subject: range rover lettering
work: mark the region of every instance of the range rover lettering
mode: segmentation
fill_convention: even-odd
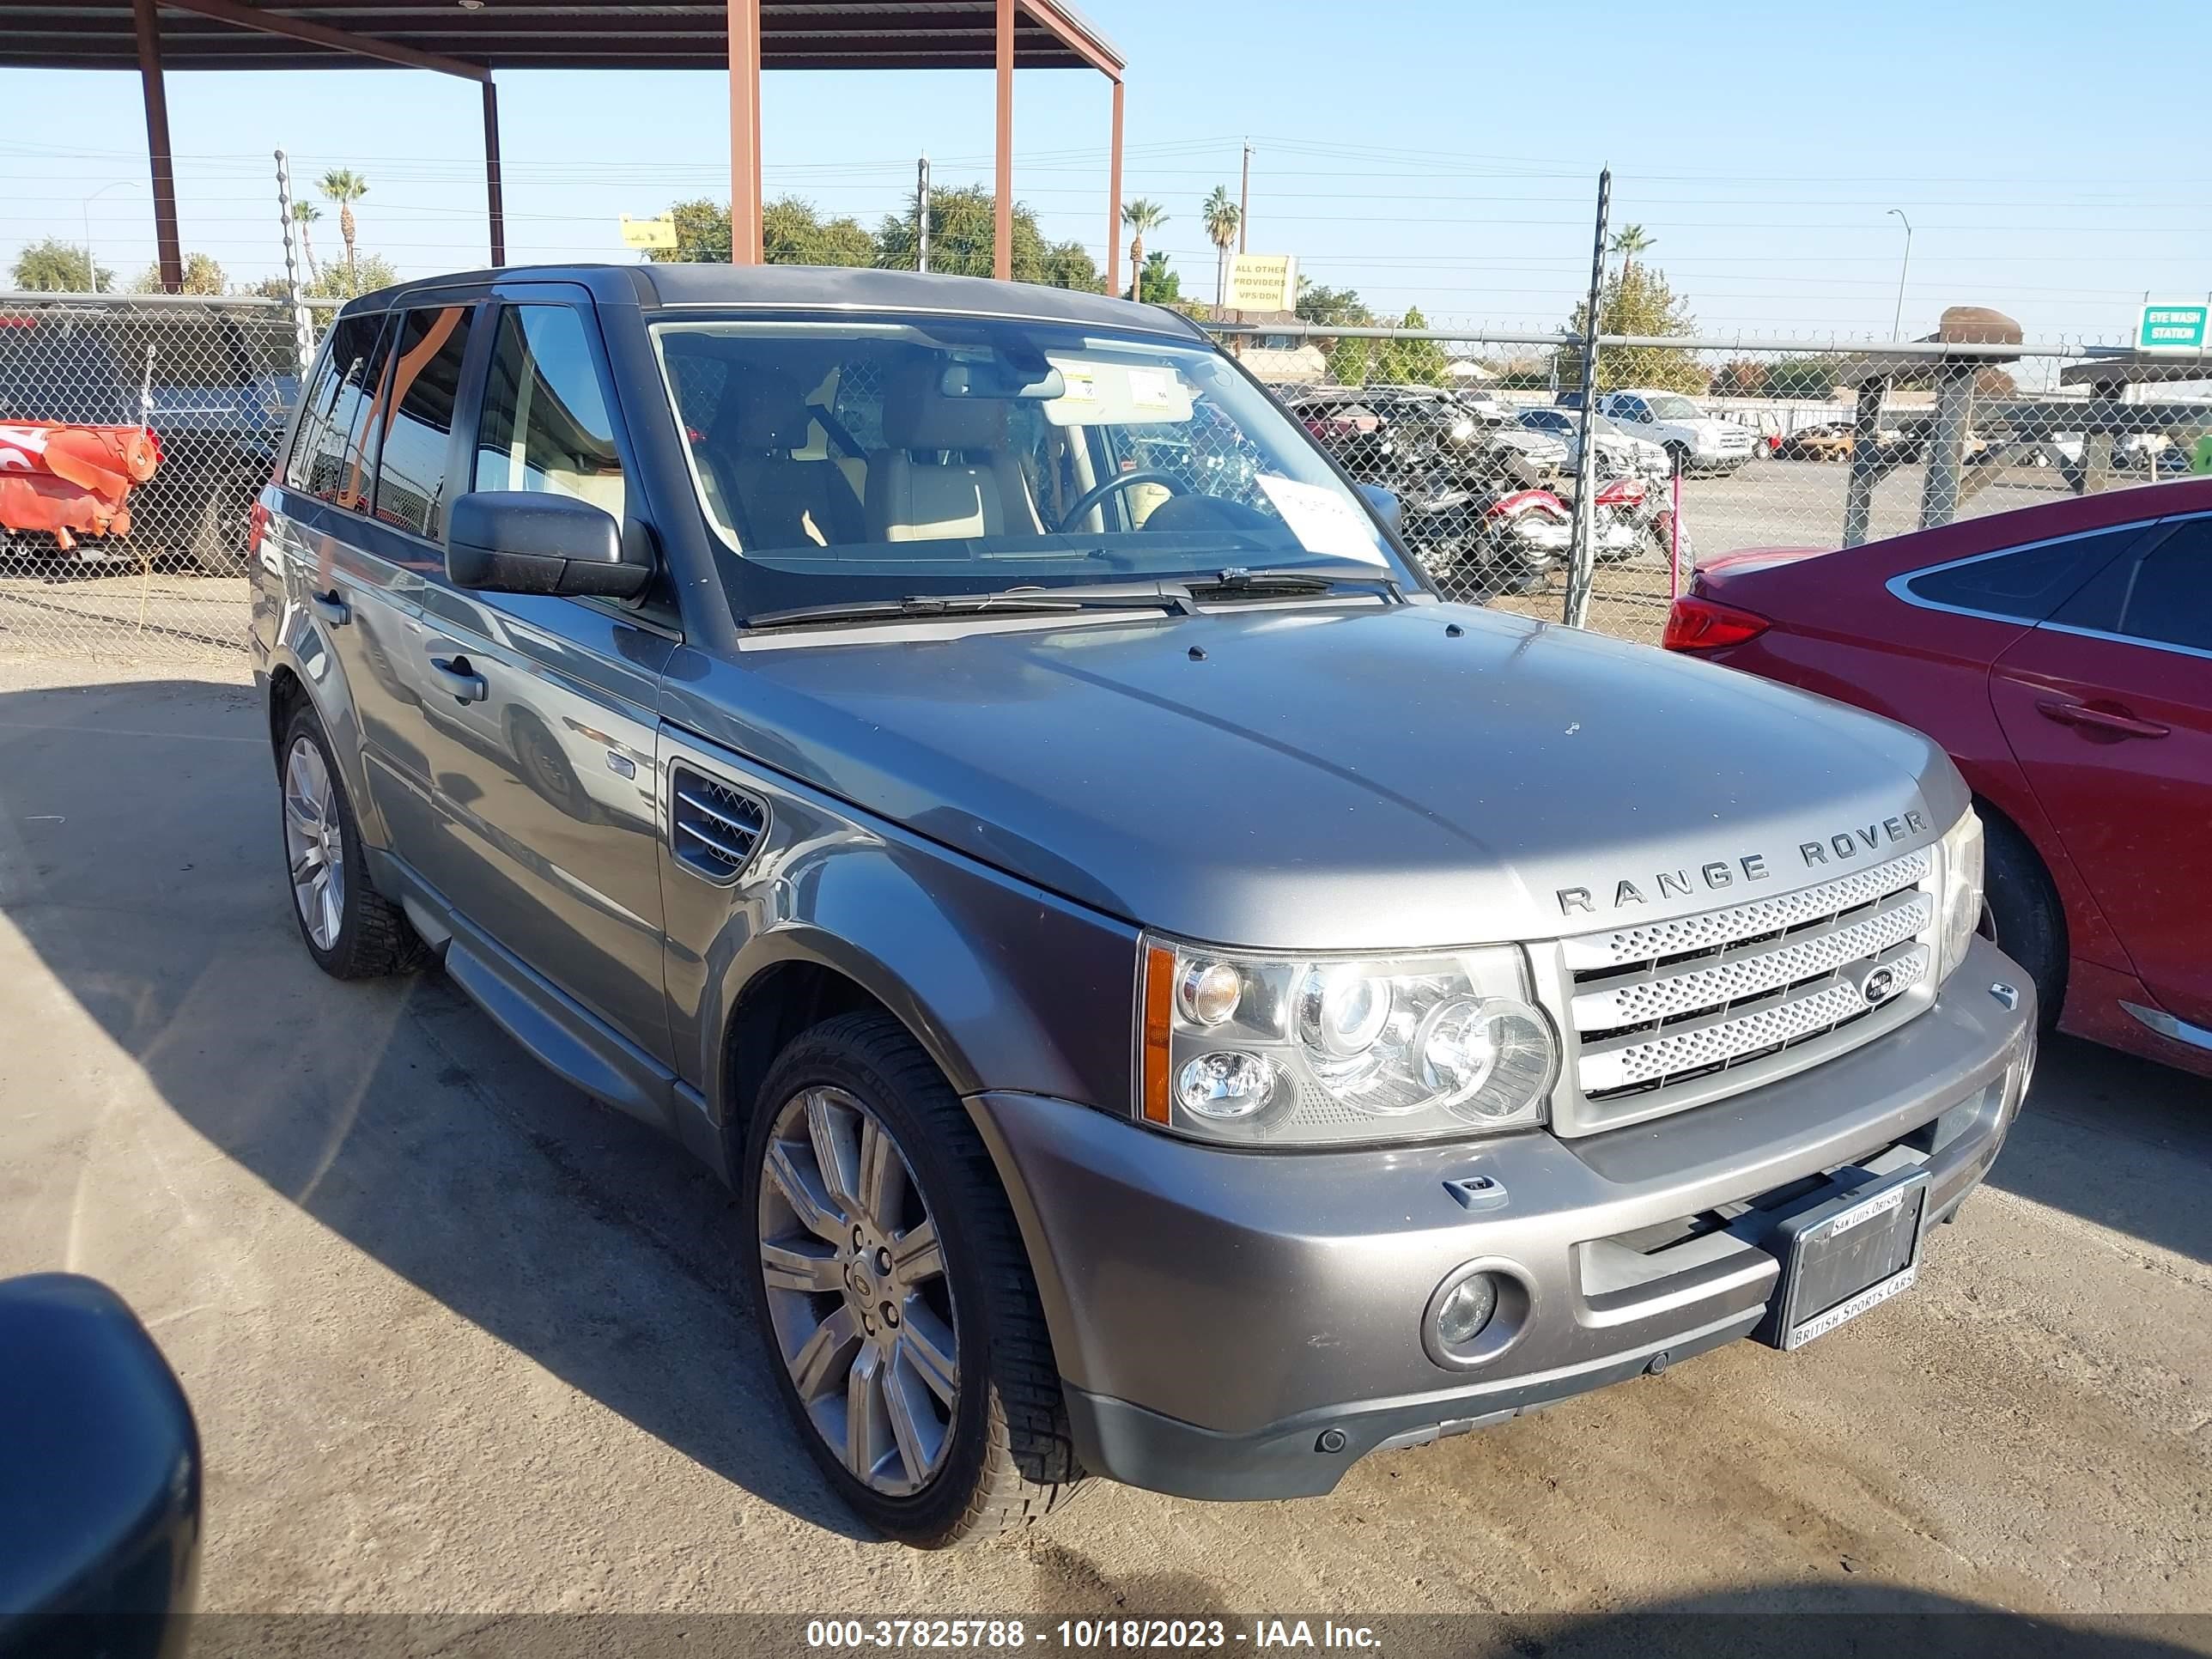
[[[1990,1166],[2030,1080],[2033,986],[1981,936],[1981,825],[1951,761],[1904,726],[1684,658],[1437,599],[1399,542],[1388,497],[1358,489],[1239,366],[1174,313],[1080,293],[904,273],[660,266],[489,271],[404,285],[349,303],[331,328],[253,524],[252,650],[279,780],[281,848],[305,949],[341,978],[432,963],[562,1078],[668,1133],[736,1188],[744,1284],[769,1375],[828,1481],[884,1534],[938,1547],[1046,1515],[1087,1474],[1207,1499],[1325,1493],[1361,1456],[1469,1430],[1749,1337],[1790,1350],[1911,1288],[1930,1225],[1952,1215]]]

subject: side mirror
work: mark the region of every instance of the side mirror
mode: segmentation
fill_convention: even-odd
[[[456,499],[450,510],[446,554],[447,575],[459,587],[485,591],[631,599],[643,591],[652,574],[650,563],[628,556],[621,527],[612,515],[594,504],[565,495],[533,491],[476,491]]]
[[[9,1652],[105,1652],[125,1659],[167,1659],[184,1649],[185,1620],[193,1597],[200,1535],[201,1456],[196,1427],[181,1386],[145,1329],[115,1292],[88,1277],[49,1273],[0,1282],[0,1647]]]
[[[1384,487],[1370,483],[1361,483],[1356,487],[1394,536],[1402,534],[1403,511],[1401,499],[1396,493]]]

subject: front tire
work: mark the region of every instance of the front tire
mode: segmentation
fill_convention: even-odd
[[[339,980],[371,977],[411,970],[422,965],[428,953],[404,914],[370,884],[355,816],[321,724],[311,708],[302,704],[286,726],[279,763],[281,830],[295,918],[308,951],[323,970]]]
[[[2063,904],[2038,853],[2022,832],[2004,817],[1986,811],[1984,817],[1986,900],[1995,927],[1996,945],[2027,972],[2038,991],[2039,1023],[2045,1030],[2056,1029],[2065,994],[2069,951]]]
[[[1072,1446],[1060,1381],[1026,1254],[995,1170],[959,1099],[916,1042],[889,1015],[860,1012],[835,1018],[796,1037],[771,1067],[749,1122],[743,1161],[743,1266],[771,1370],[802,1440],[843,1499],[866,1523],[895,1540],[924,1549],[961,1545],[1028,1524],[1065,1503],[1084,1474]]]

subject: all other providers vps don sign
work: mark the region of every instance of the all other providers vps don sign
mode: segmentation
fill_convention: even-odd
[[[2203,352],[2208,343],[2208,305],[2202,301],[2146,303],[2142,307],[2136,343],[2138,350]]]
[[[1249,253],[1239,253],[1231,259],[1227,303],[1231,308],[1246,311],[1285,312],[1294,310],[1297,300],[1297,264],[1295,256]]]

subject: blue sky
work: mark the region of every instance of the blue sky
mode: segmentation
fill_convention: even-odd
[[[1170,251],[1191,294],[1211,295],[1212,264],[1196,208],[1214,184],[1234,184],[1243,142],[1254,143],[1252,247],[1296,253],[1314,280],[1356,286],[1379,311],[1419,304],[1433,320],[1554,327],[1586,279],[1590,207],[1599,165],[1615,167],[1615,222],[1636,221],[1705,330],[1758,334],[1888,334],[1905,240],[1892,206],[1915,226],[1905,331],[1923,332],[1947,303],[1995,303],[2040,337],[2120,336],[2142,298],[2201,297],[2212,289],[2212,205],[2200,122],[2207,19],[2201,2],[2109,9],[2046,0],[2010,4],[1554,6],[1087,0],[1085,9],[1130,58],[1125,194],[1162,201],[1171,218],[1150,242]],[[298,177],[345,164],[369,178],[361,240],[411,276],[483,261],[479,106],[474,85],[406,71],[172,75],[170,99],[185,239],[247,280],[277,268],[271,150],[288,148]],[[711,74],[503,74],[512,259],[623,258],[616,218],[728,190],[726,83]],[[988,74],[767,76],[764,122],[767,187],[873,223],[910,191],[914,157],[927,149],[940,183],[988,179],[993,130]],[[27,240],[85,237],[86,198],[100,262],[129,276],[153,257],[137,76],[0,70],[0,270]],[[1091,74],[1030,71],[1017,82],[1017,190],[1053,234],[1104,247],[1107,88]],[[334,213],[318,227],[318,252],[337,248]]]

